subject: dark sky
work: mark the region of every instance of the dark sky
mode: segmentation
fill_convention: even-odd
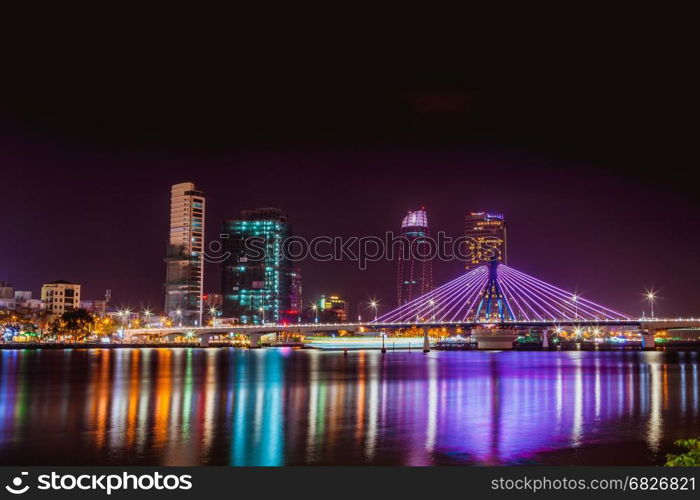
[[[37,293],[42,282],[65,279],[82,284],[84,298],[100,298],[109,287],[115,304],[161,306],[170,184],[191,180],[207,193],[207,236],[217,235],[221,221],[245,208],[276,206],[288,212],[297,235],[368,235],[397,229],[406,210],[426,205],[432,230],[461,235],[464,213],[477,209],[504,212],[508,223],[509,265],[631,315],[641,313],[643,289],[653,286],[661,292],[658,314],[699,314],[700,200],[697,195],[697,84],[691,68],[691,44],[671,28],[665,35],[634,44],[622,34],[610,43],[557,47],[548,53],[524,53],[507,62],[494,54],[483,67],[465,57],[399,67],[388,64],[303,64],[283,57],[283,64],[260,57],[254,65],[235,58],[182,60],[167,51],[118,58],[115,52],[101,53],[99,59],[48,62],[32,72],[8,72],[0,103],[1,211],[4,221],[0,242],[0,279]],[[353,263],[302,263],[306,302],[325,292],[343,294],[353,302],[379,296],[385,312],[395,301],[395,263],[377,263],[360,272]],[[459,275],[460,263],[436,263],[436,285]],[[207,267],[205,291],[219,292],[220,275],[217,266]]]

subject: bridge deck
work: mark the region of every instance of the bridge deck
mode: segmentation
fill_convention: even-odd
[[[384,329],[416,327],[423,328],[437,328],[441,327],[456,328],[467,328],[482,327],[491,324],[487,323],[465,322],[392,322],[388,323],[376,322],[359,322],[357,323],[313,323],[291,324],[241,325],[222,325],[202,327],[158,327],[131,329],[127,330],[129,335],[162,335],[190,333],[195,335],[210,334],[263,334],[280,332],[295,333],[312,333],[329,332],[343,330],[357,332],[361,330],[374,331]],[[573,326],[578,327],[596,326],[601,327],[626,327],[642,330],[655,330],[700,327],[700,318],[641,318],[628,320],[609,320],[605,321],[581,319],[567,319],[547,321],[508,321],[495,324],[497,328],[549,328]]]

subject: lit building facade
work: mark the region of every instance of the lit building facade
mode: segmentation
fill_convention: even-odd
[[[0,281],[0,299],[15,299],[15,294],[14,288],[10,283]]]
[[[81,285],[75,284],[67,281],[60,280],[42,285],[41,292],[41,299],[44,309],[48,311],[51,315],[58,316],[62,315],[66,311],[79,308],[80,304],[80,299]]]
[[[86,310],[91,313],[100,317],[104,317],[107,311],[107,302],[104,300],[81,300],[80,305],[81,308]]]
[[[203,252],[205,224],[205,200],[204,193],[196,189],[195,183],[187,182],[173,185],[171,191],[170,220],[170,232],[166,263],[165,304],[166,314],[174,320],[185,325],[201,325],[203,305],[202,301],[203,275]]]
[[[23,302],[32,300],[32,292],[30,291],[22,291],[16,290],[14,293],[14,297],[17,302]]]
[[[298,320],[301,318],[303,311],[303,285],[301,269],[295,267],[290,274],[291,285],[290,310],[290,316],[296,316]]]
[[[423,246],[429,244],[422,240],[430,236],[426,209],[422,207],[418,210],[409,212],[402,221],[401,228],[401,243],[398,249],[397,298],[398,305],[400,306],[428,292],[433,289],[432,272],[432,260],[419,257],[428,255],[428,251],[422,250]]]
[[[329,312],[335,317],[329,319],[336,319],[342,322],[348,321],[349,317],[349,303],[336,295],[322,295],[317,306],[322,313]]]
[[[503,214],[499,214],[483,212],[472,212],[465,216],[465,235],[468,239],[469,248],[467,250],[470,256],[467,260],[465,267],[468,271],[495,260],[503,264],[507,264],[506,226]]]
[[[203,296],[204,305],[208,308],[220,308],[223,304],[223,295],[216,293],[208,293]]]
[[[25,291],[15,290],[13,299],[5,298],[0,298],[0,309],[14,309],[18,311],[23,311],[27,312],[32,311],[37,311],[42,309],[43,305],[42,301],[38,299],[32,299],[32,291]],[[7,294],[0,294],[3,297],[7,297]]]
[[[224,262],[222,271],[223,317],[236,319],[242,324],[285,323],[298,321],[299,310],[293,302],[300,300],[294,290],[295,269],[285,257],[282,251],[283,242],[292,232],[286,215],[281,210],[274,208],[261,208],[253,210],[242,210],[240,218],[224,221],[222,231],[223,251],[228,256]],[[300,279],[297,283],[300,295]]]

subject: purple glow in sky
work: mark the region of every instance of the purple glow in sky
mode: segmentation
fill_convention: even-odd
[[[537,65],[531,54],[508,66],[495,57],[501,72],[451,64],[417,75],[412,71],[347,72],[315,74],[297,67],[266,63],[267,71],[237,62],[236,68],[214,63],[223,73],[174,78],[152,62],[169,58],[163,52],[138,64],[142,46],[127,56],[119,45],[119,65],[104,52],[70,69],[62,56],[40,65],[34,57],[28,58],[42,75],[7,68],[9,89],[0,95],[0,213],[7,214],[0,238],[0,280],[37,294],[42,283],[62,279],[82,284],[85,299],[99,299],[110,288],[114,306],[162,308],[171,184],[194,181],[207,196],[206,235],[218,235],[222,221],[245,209],[274,206],[288,213],[295,236],[377,236],[396,228],[416,206],[429,206],[431,231],[458,237],[464,235],[464,216],[470,212],[502,213],[508,227],[508,265],[636,316],[650,312],[643,291],[657,289],[656,316],[699,315],[700,267],[693,265],[700,253],[700,203],[689,167],[698,164],[695,131],[686,125],[697,97],[691,73],[692,45],[661,37],[650,52],[641,47],[637,55],[624,46],[624,61],[649,69],[642,78],[623,64],[608,42],[597,51],[587,42],[585,55],[567,50],[552,63]],[[379,299],[381,316],[396,302],[396,262],[375,262],[363,273],[353,262],[301,262],[306,304],[325,294],[339,294],[351,301],[353,314],[370,315],[369,298]],[[434,262],[434,282],[443,284],[462,274],[460,262]],[[205,270],[205,292],[221,293],[220,267],[208,264]],[[173,67],[182,67],[181,53],[176,55]]]

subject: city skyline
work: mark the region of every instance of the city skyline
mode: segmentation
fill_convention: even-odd
[[[316,22],[326,33],[310,33],[284,18],[295,34],[269,34],[270,20],[250,34],[237,28],[255,21],[251,16],[226,16],[226,28],[191,14],[187,23],[138,21],[150,34],[146,41],[126,22],[112,33],[109,14],[92,13],[86,36],[47,17],[62,33],[45,38],[27,28],[8,44],[10,56],[0,98],[0,459],[7,468],[3,488],[26,499],[52,490],[67,493],[230,496],[238,478],[265,489],[278,473],[312,474],[325,496],[324,482],[369,491],[360,474],[401,469],[407,480],[384,483],[414,485],[415,468],[444,468],[449,479],[421,483],[427,488],[456,486],[493,496],[579,491],[593,497],[632,491],[690,491],[698,485],[700,458],[700,202],[694,173],[698,155],[694,126],[697,93],[689,14],[626,8],[622,17],[607,9],[593,22],[580,12],[548,10],[549,34],[519,16],[512,41],[492,29],[473,43],[445,36],[471,34],[469,18],[456,29],[425,14],[405,38],[385,34],[386,44],[374,42],[357,22],[344,32]],[[430,48],[430,28],[439,28],[438,44]],[[207,26],[206,37],[195,36],[196,25]],[[326,35],[344,35],[342,48]]]
[[[464,233],[464,214],[472,210],[504,213],[507,218],[509,265],[635,314],[643,312],[645,289],[659,290],[658,314],[679,315],[695,312],[700,270],[683,265],[700,252],[700,234],[687,228],[697,227],[700,203],[682,170],[693,157],[678,127],[667,127],[666,108],[641,109],[638,103],[657,98],[669,84],[655,77],[642,82],[617,74],[631,90],[623,95],[579,75],[560,89],[542,85],[544,80],[521,81],[517,88],[497,82],[441,75],[429,81],[392,78],[379,87],[348,80],[321,89],[289,86],[272,93],[227,81],[230,98],[214,106],[179,109],[177,113],[161,113],[173,102],[165,95],[148,100],[128,87],[116,101],[91,100],[68,86],[63,90],[71,99],[52,100],[49,94],[31,93],[32,105],[54,110],[50,117],[22,105],[22,92],[0,105],[0,161],[5,189],[0,206],[9,215],[0,245],[0,279],[37,294],[42,283],[62,279],[82,284],[84,297],[96,300],[112,289],[112,305],[162,307],[169,185],[189,180],[208,195],[206,234],[218,234],[220,221],[250,207],[278,206],[295,222],[295,234],[308,238],[322,234],[339,236],[381,234],[419,203],[430,208],[432,230],[457,236]],[[354,264],[308,262],[303,267],[306,302],[332,289],[353,303],[380,297],[382,310],[396,301],[395,262],[370,263],[367,271],[358,271]],[[464,269],[456,263],[435,263],[433,282],[447,282]],[[204,293],[218,293],[216,265],[207,264]],[[250,99],[238,99],[242,89]]]
[[[391,301],[391,291],[384,294],[380,294],[368,292],[363,294],[363,290],[349,290],[341,285],[331,282],[327,280],[314,282],[311,289],[320,291],[317,293],[315,292],[306,296],[310,299],[305,302],[314,301],[314,296],[319,297],[328,289],[338,290],[344,296],[352,297],[353,308],[357,306],[361,307],[364,303],[365,310],[369,310],[369,301],[375,299],[379,299],[383,310],[387,311]],[[139,299],[139,297],[135,297],[125,300],[118,299],[112,303],[119,306],[140,307],[158,310],[158,300],[144,299]],[[211,263],[204,266],[209,268],[207,271],[208,278],[203,293],[219,293],[220,289],[218,286],[218,272],[215,265],[213,268]],[[638,309],[641,316],[648,307],[648,304],[645,305],[645,300],[643,296],[638,299]],[[456,273],[459,272],[455,266],[446,265],[443,263],[437,263],[443,270],[442,276],[446,276],[445,280],[451,277],[444,272],[445,267],[454,269]],[[91,290],[87,296],[92,299],[101,297],[103,292],[99,290]],[[16,290],[30,288],[23,285],[15,285]],[[387,283],[391,281],[390,277],[391,271],[388,271],[388,274],[382,280],[386,279]],[[301,263],[302,265],[315,264],[310,260]],[[370,266],[379,266],[383,263],[370,263]],[[355,271],[362,276],[366,274],[361,270]],[[577,284],[571,288],[578,289],[582,287]],[[635,311],[634,307],[629,307],[625,310]],[[634,301],[628,301],[626,302],[634,306]],[[343,266],[342,262],[334,264]],[[382,286],[385,290],[390,287]],[[556,278],[552,281],[558,283]],[[469,209],[463,212],[469,213]],[[305,224],[297,224],[302,227]],[[62,273],[55,273],[60,276]],[[205,241],[205,246],[209,242]],[[41,282],[49,281],[45,279]],[[664,299],[667,295],[665,291]],[[112,284],[107,283],[108,287]],[[659,285],[655,285],[657,289]],[[633,294],[636,291],[632,290]]]

